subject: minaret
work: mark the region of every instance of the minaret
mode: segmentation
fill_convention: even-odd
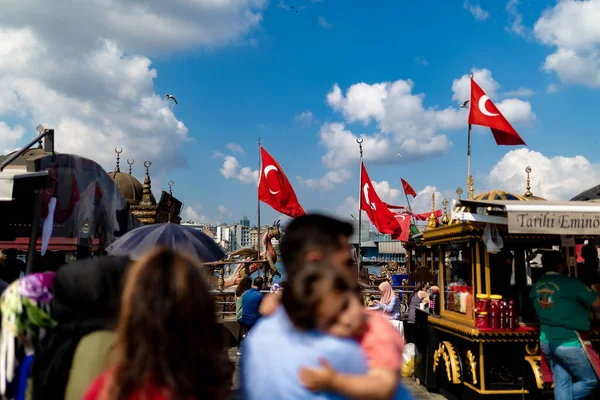
[[[442,201],[443,208],[444,206],[443,212],[443,216],[441,220],[441,224],[443,225],[447,225],[450,223],[450,219],[447,213],[448,200],[444,199]]]
[[[532,197],[533,195],[533,193],[529,190],[531,189],[530,182],[530,174],[532,170],[530,166],[527,166],[525,170],[527,174],[526,188],[526,192],[524,194],[525,197]]]
[[[431,213],[428,219],[428,224],[427,229],[430,229],[435,228],[438,226],[438,222],[436,217],[435,214],[435,193],[433,193],[432,196],[432,200]]]
[[[156,201],[152,193],[151,188],[151,181],[149,173],[149,169],[152,164],[150,161],[145,161],[144,166],[146,169],[146,173],[143,185],[142,200],[141,198],[140,205],[143,206],[152,206],[156,205]]]

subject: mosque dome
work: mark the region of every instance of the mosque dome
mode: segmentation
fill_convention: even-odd
[[[487,192],[480,194],[474,197],[473,200],[512,200],[523,201],[527,199],[523,196],[498,190],[492,190]]]
[[[143,192],[143,185],[131,174],[131,170],[134,160],[127,160],[130,169],[129,173],[120,172],[120,151],[117,151],[117,163],[114,171],[107,174],[115,181],[115,182],[123,195],[131,205],[137,205],[141,201]]]

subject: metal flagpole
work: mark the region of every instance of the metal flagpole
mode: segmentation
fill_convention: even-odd
[[[360,157],[359,186],[359,195],[358,200],[359,198],[358,221],[358,244],[357,261],[359,277],[360,277],[360,273],[362,269],[361,260],[362,262],[361,255],[361,235],[362,231],[361,227],[362,217],[362,208],[361,210],[363,184],[362,179],[362,167],[363,153],[362,144],[365,139],[357,139],[356,141],[359,145]]]
[[[404,191],[408,207],[408,212],[409,212],[411,216],[411,220],[412,220],[415,226],[416,226],[416,220],[413,213],[408,196],[406,193],[406,191]],[[404,188],[402,189],[404,190]]]
[[[467,174],[467,182],[469,182],[471,175],[471,141],[472,133],[471,135],[472,127],[470,123],[468,126],[468,155]]]
[[[259,176],[257,188],[257,206],[258,212],[257,216],[258,234],[258,241],[257,245],[258,257],[260,257],[261,249],[261,240],[262,242],[261,233],[261,227],[260,212],[261,208],[260,206],[259,191],[260,181],[262,173],[261,168],[261,139],[262,138],[258,137],[258,170]]]
[[[471,184],[472,180],[471,173],[471,151],[472,125],[468,123],[468,153],[467,174],[467,182],[469,189],[472,185]],[[470,82],[472,82],[473,78],[473,74],[470,74]],[[472,191],[469,191],[469,197],[471,200],[472,196]],[[470,103],[470,107],[474,107],[472,103]],[[472,92],[472,87],[471,90]]]

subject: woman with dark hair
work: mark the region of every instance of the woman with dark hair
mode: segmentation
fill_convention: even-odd
[[[123,295],[115,345],[113,366],[94,381],[84,399],[121,400],[142,398],[149,400],[226,399],[230,392],[233,367],[225,351],[222,334],[216,322],[214,303],[209,291],[209,285],[198,265],[189,259],[170,250],[160,248],[134,264],[128,274]]]
[[[236,289],[235,293],[236,301],[235,299],[236,311],[236,320],[239,321],[242,317],[242,296],[247,290],[251,288],[252,284],[252,281],[250,277],[246,276],[241,280]]]

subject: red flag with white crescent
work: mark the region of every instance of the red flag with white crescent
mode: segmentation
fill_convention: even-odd
[[[431,212],[427,212],[425,213],[417,214],[413,214],[414,218],[417,220],[423,221],[427,221],[429,217],[431,214]],[[440,209],[434,211],[434,214],[436,218],[440,218],[442,215],[442,210]]]
[[[409,238],[411,219],[411,215],[408,213],[399,213],[394,215],[401,229],[400,235],[393,236],[393,239],[398,240],[404,242],[408,242]]]
[[[471,78],[471,88],[470,111],[468,120],[468,124],[477,125],[488,127],[492,130],[497,145],[527,145],[521,137],[501,113],[477,83]]]
[[[304,215],[305,212],[298,200],[291,184],[280,166],[274,158],[261,146],[262,168],[259,175],[258,195],[259,200],[269,205],[274,209],[283,214],[294,218]]]
[[[401,228],[396,219],[394,214],[390,211],[385,203],[378,196],[367,173],[364,163],[361,166],[361,181],[362,185],[361,196],[361,209],[366,212],[371,221],[380,233],[389,234],[393,236],[400,235]]]

